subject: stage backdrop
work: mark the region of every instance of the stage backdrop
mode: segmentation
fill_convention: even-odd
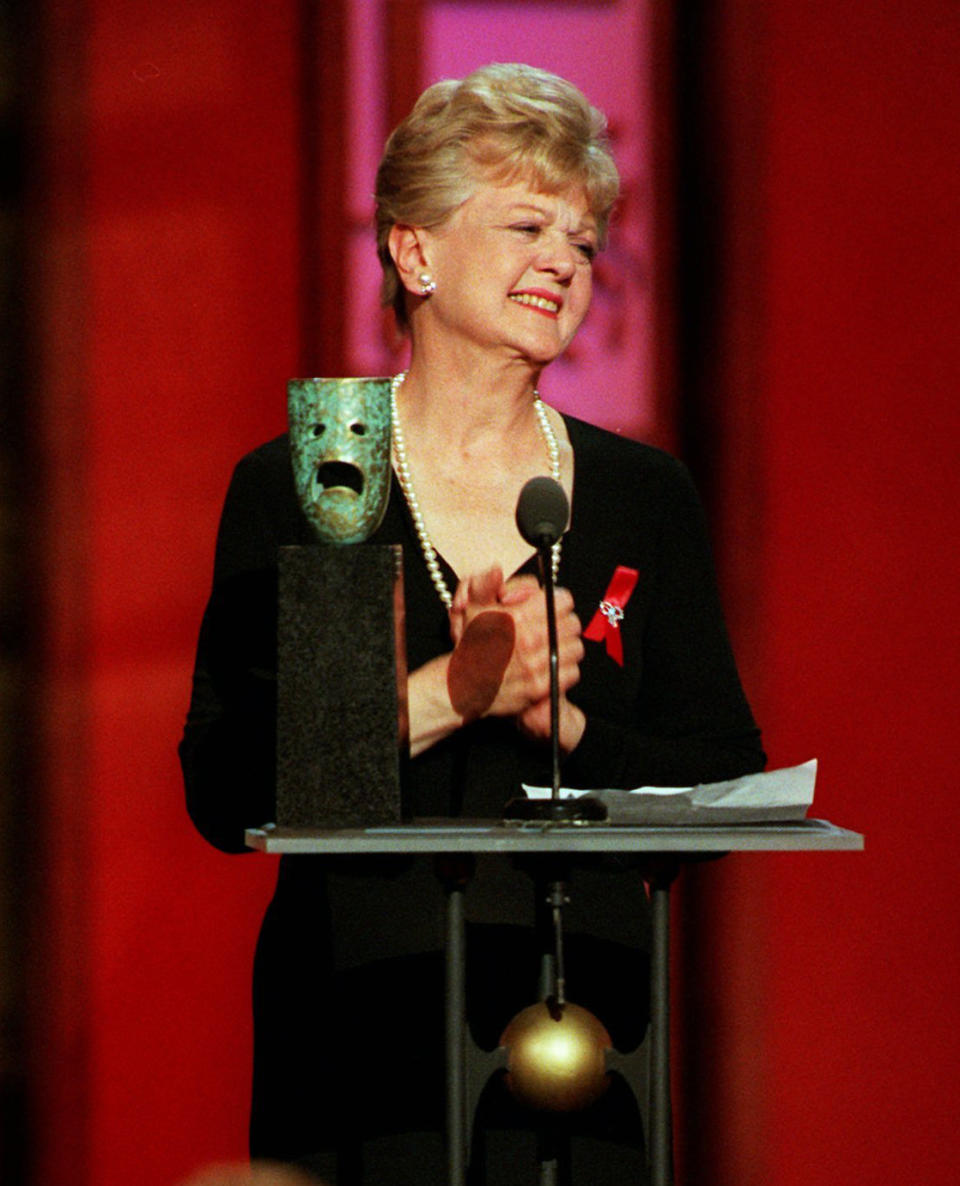
[[[355,117],[357,27],[377,39],[383,72],[410,57],[426,69],[463,63],[462,46],[448,42],[455,8],[474,31],[539,18],[544,38],[562,22],[675,18],[679,134],[693,138],[679,155],[680,438],[707,490],[734,633],[774,764],[821,758],[818,811],[868,833],[867,854],[733,859],[702,873],[687,899],[690,930],[705,946],[683,966],[685,1048],[700,1059],[680,1087],[683,1181],[711,1186],[818,1186],[834,1182],[953,1184],[958,1169],[956,1001],[960,984],[951,833],[960,821],[952,784],[956,715],[957,356],[956,239],[957,6],[949,2],[871,4],[737,0],[704,4],[329,2],[70,0],[38,4],[33,191],[28,212],[33,326],[29,392],[37,451],[32,538],[42,550],[42,639],[33,848],[42,903],[31,919],[34,1182],[41,1186],[169,1186],[202,1163],[243,1154],[249,1077],[249,973],[256,930],[274,871],[268,859],[218,856],[193,834],[184,814],[175,754],[221,500],[235,458],[283,427],[283,384],[289,375],[350,365],[346,323],[355,225],[338,171]],[[671,307],[654,303],[660,336],[642,344],[657,393],[669,372]],[[633,426],[666,440],[660,397],[640,404]],[[567,45],[556,59],[590,90]],[[639,300],[631,259],[622,291]],[[639,62],[632,94],[649,100]]]

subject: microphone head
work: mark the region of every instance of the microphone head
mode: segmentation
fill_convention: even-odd
[[[529,480],[522,489],[517,503],[516,520],[521,536],[530,544],[538,549],[552,547],[561,537],[569,520],[569,504],[563,487],[555,479],[545,476],[538,476]]]

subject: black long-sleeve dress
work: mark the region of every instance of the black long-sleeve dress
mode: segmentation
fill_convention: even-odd
[[[251,1146],[254,1155],[304,1160],[372,1133],[438,1132],[442,1117],[442,902],[428,860],[295,857],[281,859],[277,889],[263,924],[254,975],[255,1059]],[[664,453],[567,417],[575,463],[573,516],[564,542],[559,582],[570,590],[585,627],[592,619],[619,565],[636,571],[637,581],[619,624],[623,661],[618,663],[602,640],[587,640],[580,681],[569,695],[588,718],[582,742],[564,762],[563,783],[573,786],[685,785],[734,777],[763,768],[760,737],[742,690],[725,630],[699,501],[684,466]],[[230,484],[218,536],[213,591],[202,624],[190,709],[180,750],[190,815],[203,835],[224,851],[242,851],[244,829],[272,820],[274,805],[276,625],[276,556],[279,545],[316,543],[296,500],[286,438],[278,438],[242,459]],[[567,911],[567,998],[596,1011],[621,1049],[637,1045],[646,1023],[639,1009],[646,978],[644,897],[639,875],[614,860],[575,869]],[[481,862],[469,892],[468,1010],[476,1040],[491,1048],[511,1015],[536,999],[537,958],[530,942],[533,897],[527,872],[496,858]],[[525,738],[510,720],[485,718],[461,729],[410,762],[403,792],[412,816],[497,817],[522,782],[549,784],[549,748]],[[385,518],[371,542],[403,544],[408,667],[411,671],[450,648],[448,616],[426,571],[406,505],[394,482]],[[432,1181],[423,1141],[407,1150],[399,1136],[377,1171],[375,1142],[367,1147],[368,1182]],[[579,1123],[583,1131],[629,1141],[611,1100]],[[604,1154],[588,1140],[586,1182],[602,1183]],[[505,1185],[516,1161],[511,1155],[490,1180]],[[443,565],[451,589],[455,575]]]

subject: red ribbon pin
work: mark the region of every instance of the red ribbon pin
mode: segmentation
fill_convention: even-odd
[[[623,666],[623,650],[620,623],[624,617],[625,608],[635,588],[639,575],[637,570],[624,566],[617,566],[599,607],[583,635],[586,639],[605,642],[607,653],[618,665]]]

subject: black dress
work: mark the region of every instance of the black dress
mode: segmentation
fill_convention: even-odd
[[[360,1174],[345,1163],[362,1146],[367,1182],[402,1183],[442,1180],[442,897],[427,859],[296,857],[281,859],[277,888],[263,924],[254,973],[255,1055],[251,1145],[253,1156],[312,1161],[332,1180],[335,1170],[323,1151],[340,1149],[340,1182]],[[562,769],[565,786],[685,785],[734,777],[763,768],[760,737],[740,685],[720,609],[701,508],[685,467],[666,454],[567,417],[575,461],[573,518],[564,542],[559,582],[570,590],[586,628],[620,565],[637,573],[620,625],[622,665],[600,641],[586,641],[580,681],[570,694],[588,718],[585,735]],[[286,438],[278,438],[244,458],[235,471],[220,523],[212,594],[202,624],[190,711],[180,749],[190,815],[206,839],[225,851],[243,851],[243,829],[270,821],[274,813],[276,556],[278,546],[316,542],[296,500]],[[610,859],[578,864],[571,877],[571,903],[567,910],[567,998],[596,1012],[620,1049],[632,1049],[643,1036],[642,1002],[647,969],[645,896],[638,872]],[[537,999],[538,958],[530,937],[534,897],[527,871],[493,857],[481,862],[468,892],[468,1011],[474,1039],[489,1049],[516,1011]],[[522,783],[550,783],[549,749],[524,737],[510,720],[486,719],[464,727],[411,762],[403,791],[411,815],[497,818]],[[450,649],[448,615],[429,579],[403,498],[394,484],[384,521],[371,542],[403,544],[409,670]],[[571,1129],[584,1135],[574,1156],[575,1182],[623,1182],[640,1162],[627,1092],[581,1115]],[[508,1140],[496,1164],[497,1133],[526,1123],[494,1098],[488,1108],[493,1154],[490,1182],[535,1181]]]

